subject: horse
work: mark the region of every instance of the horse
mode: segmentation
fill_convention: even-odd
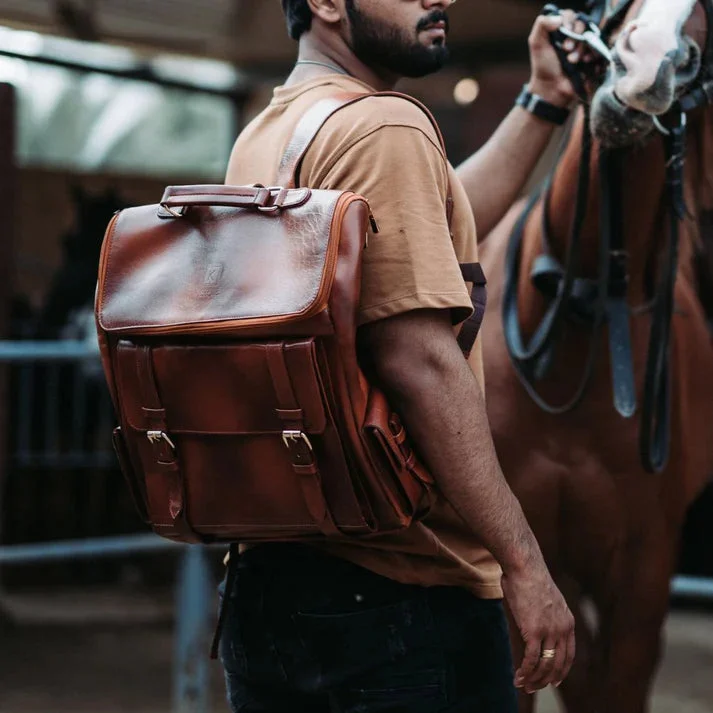
[[[713,208],[713,109],[705,107],[713,98],[713,4],[708,0],[591,0],[592,25],[611,50],[599,75],[582,82],[586,91],[551,178],[533,198],[519,202],[481,244],[481,261],[489,280],[489,305],[483,333],[488,413],[503,472],[522,505],[552,573],[568,601],[577,621],[577,656],[570,675],[557,692],[568,713],[642,713],[647,710],[662,647],[661,633],[668,610],[670,587],[686,512],[713,474],[713,341],[708,319],[712,308],[702,297],[710,288],[712,263],[698,222]],[[535,696],[521,695],[520,711],[534,711]],[[522,653],[522,643],[513,635],[515,654]]]

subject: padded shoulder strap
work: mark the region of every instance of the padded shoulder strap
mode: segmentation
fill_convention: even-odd
[[[287,188],[296,188],[299,170],[304,157],[321,129],[329,118],[342,109],[366,98],[371,97],[387,96],[401,98],[409,101],[421,109],[430,120],[435,130],[445,157],[446,153],[444,141],[442,135],[435,119],[431,113],[422,103],[410,96],[396,92],[376,92],[367,94],[344,93],[338,94],[321,100],[312,106],[299,121],[281,162],[278,173],[277,185]],[[453,202],[450,181],[447,190],[447,210],[449,227],[451,222]]]

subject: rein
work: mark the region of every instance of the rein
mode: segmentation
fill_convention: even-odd
[[[545,412],[559,416],[576,408],[585,396],[593,374],[603,326],[608,325],[613,388],[613,403],[618,413],[629,419],[637,410],[630,323],[631,312],[627,300],[629,278],[623,221],[622,171],[627,149],[601,150],[599,162],[602,197],[597,281],[577,277],[581,266],[581,241],[590,190],[590,163],[593,139],[589,125],[590,114],[580,70],[566,61],[566,53],[558,47],[558,37],[552,37],[556,50],[584,105],[584,124],[575,211],[564,267],[548,251],[550,230],[548,207],[556,166],[541,191],[532,197],[515,226],[508,245],[503,305],[503,321],[506,345],[516,373],[530,397]],[[713,0],[702,0],[709,26],[701,74],[670,111],[671,125],[666,127],[658,118],[654,123],[663,137],[666,154],[666,181],[670,226],[664,266],[655,292],[643,394],[639,446],[642,465],[648,472],[659,473],[667,466],[670,450],[671,400],[670,355],[675,278],[677,273],[681,223],[687,212],[683,193],[687,113],[713,101]],[[552,404],[538,393],[536,383],[546,375],[568,318],[591,324],[590,347],[581,380],[570,400],[562,404]],[[543,201],[542,235],[546,251],[536,259],[530,276],[535,287],[551,300],[548,309],[527,343],[520,328],[518,297],[522,245],[528,220],[539,201]],[[614,32],[621,25],[635,0],[623,0],[606,19],[606,2],[592,0],[589,15],[578,16],[590,29],[580,37],[596,50],[602,41],[608,45]],[[550,5],[545,11],[553,14],[560,10]]]

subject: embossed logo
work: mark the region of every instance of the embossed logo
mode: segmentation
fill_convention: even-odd
[[[205,285],[216,285],[220,280],[223,274],[224,270],[224,266],[221,264],[215,264],[209,266],[206,271],[204,281]]]

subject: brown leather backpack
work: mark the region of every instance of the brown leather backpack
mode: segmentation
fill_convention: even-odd
[[[367,381],[357,362],[356,339],[362,253],[366,248],[369,223],[376,228],[366,199],[353,193],[294,187],[299,164],[322,124],[337,110],[364,97],[343,96],[318,102],[300,121],[280,168],[281,187],[188,186],[167,188],[160,204],[124,210],[112,219],[102,249],[96,303],[96,316],[104,369],[120,423],[113,436],[121,467],[144,520],[161,536],[186,542],[282,540],[331,537],[360,537],[403,529],[428,510],[433,480],[412,449],[398,416],[390,410],[382,393]],[[464,266],[464,278],[474,284],[475,315],[459,335],[466,354],[474,343],[485,306],[485,283],[478,265]]]

